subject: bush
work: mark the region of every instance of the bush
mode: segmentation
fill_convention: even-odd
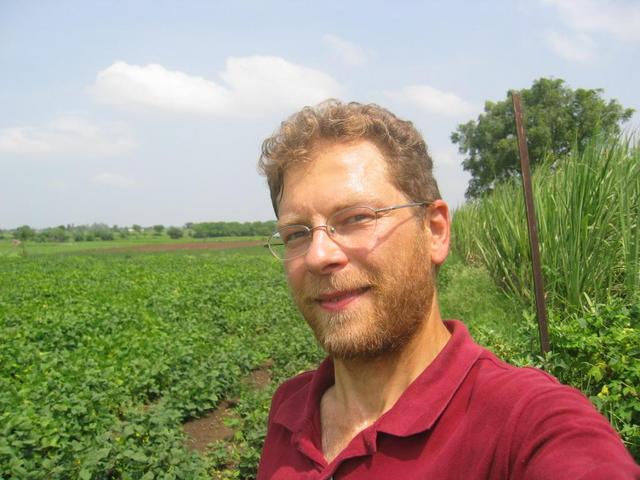
[[[58,227],[46,229],[43,233],[45,240],[43,241],[52,242],[64,242],[69,239],[69,235],[64,227]]]
[[[106,241],[110,241],[114,239],[114,235],[112,231],[108,230],[101,230],[96,232],[97,235],[101,240]]]
[[[24,225],[19,227],[14,231],[13,235],[15,239],[23,241],[32,239],[37,235],[34,229],[27,225]]]
[[[170,227],[167,231],[168,236],[173,239],[177,239],[183,237],[183,233],[182,229],[175,227]]]

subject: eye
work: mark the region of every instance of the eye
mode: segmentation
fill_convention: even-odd
[[[343,223],[347,225],[352,224],[356,224],[368,221],[370,221],[372,217],[370,214],[364,213],[358,213],[360,214],[355,214],[348,217],[343,220]]]
[[[352,207],[336,213],[331,223],[336,227],[355,227],[364,226],[372,222],[375,222],[376,216],[374,211],[367,207]]]
[[[295,244],[303,240],[308,237],[308,229],[298,226],[293,226],[291,227],[283,228],[280,232],[281,239],[285,245]]]

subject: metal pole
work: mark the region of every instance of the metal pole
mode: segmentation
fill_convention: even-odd
[[[534,287],[536,308],[539,331],[541,351],[543,355],[550,351],[548,329],[544,295],[544,288],[539,251],[539,247],[535,212],[533,200],[530,165],[524,124],[522,118],[521,98],[519,92],[511,92],[514,110],[521,165],[528,228],[534,280]]]

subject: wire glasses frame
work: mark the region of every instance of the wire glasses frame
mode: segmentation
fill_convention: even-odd
[[[375,209],[367,206],[353,206],[335,212],[327,219],[326,224],[313,227],[305,225],[288,225],[281,227],[270,237],[267,245],[274,256],[283,262],[306,254],[311,245],[314,230],[324,229],[329,237],[340,246],[348,248],[361,247],[373,238],[378,218],[395,210],[413,207],[428,206],[431,202],[422,201]]]

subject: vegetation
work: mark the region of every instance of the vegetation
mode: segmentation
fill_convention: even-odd
[[[13,235],[15,239],[23,241],[25,240],[29,240],[35,237],[36,233],[32,228],[27,225],[24,225],[19,227],[14,231]]]
[[[593,138],[581,149],[575,149],[559,164],[544,164],[534,172],[533,183],[543,271],[553,353],[545,359],[536,358],[537,345],[529,339],[537,338],[531,320],[519,326],[516,341],[502,349],[489,334],[480,339],[500,352],[505,359],[518,363],[535,363],[545,368],[562,380],[583,390],[620,431],[636,459],[640,458],[640,348],[640,158],[640,148],[633,140],[602,136]],[[521,186],[513,179],[501,185],[480,201],[471,202],[455,212],[453,223],[454,248],[467,262],[483,266],[514,301],[519,301],[527,312],[534,301],[529,245]]]
[[[540,78],[534,82],[531,88],[521,90],[530,159],[534,165],[551,156],[553,161],[559,160],[571,150],[573,145],[577,145],[579,153],[597,131],[613,134],[620,133],[620,125],[631,118],[633,110],[624,108],[615,100],[605,101],[601,96],[603,89],[579,89],[573,90],[565,85],[563,80]],[[496,184],[519,174],[519,162],[516,130],[510,91],[506,99],[498,102],[486,101],[483,113],[476,120],[461,124],[451,136],[452,142],[458,144],[460,152],[466,155],[462,167],[472,175],[466,194],[467,198],[472,199],[492,190]]]
[[[4,259],[0,264],[0,422],[0,478],[181,478],[188,479],[218,477],[226,470],[250,479],[255,472],[265,427],[270,395],[276,384],[317,362],[321,356],[310,334],[291,304],[279,262],[263,251],[249,255],[222,252],[198,253],[44,256]],[[224,444],[201,457],[185,449],[181,422],[214,409],[224,399],[238,398],[235,436],[231,444]],[[240,380],[267,362],[271,365],[273,382],[265,392],[251,391]]]
[[[63,242],[47,242],[27,241],[18,243],[12,239],[0,240],[0,259],[5,258],[23,257],[35,255],[52,255],[77,253],[114,252],[130,250],[144,251],[153,248],[160,250],[170,246],[174,248],[178,247],[182,244],[186,244],[185,248],[190,249],[194,243],[200,243],[189,237],[184,237],[173,240],[166,236],[142,235],[132,235],[122,238],[116,238],[104,241],[98,239],[91,242],[77,242],[73,241]],[[202,240],[202,243],[264,242],[264,237],[218,237]],[[265,247],[258,247],[258,251],[263,252]],[[251,249],[243,248],[243,252]]]
[[[254,478],[265,432],[267,415],[273,390],[285,379],[315,366],[322,357],[307,327],[289,300],[281,265],[262,248],[232,252],[141,254],[39,255],[5,258],[0,262],[0,403],[0,477],[5,478]],[[502,333],[494,336],[508,345],[514,304],[498,292],[483,269],[466,266],[454,257],[441,271],[443,309],[447,316],[478,320],[471,323],[472,332],[482,328]],[[185,449],[181,424],[189,418],[202,416],[227,399],[234,399],[233,415],[226,422],[236,431],[232,439],[215,443],[206,455],[197,455]],[[241,380],[252,371],[268,365],[272,380],[264,390],[257,390]]]
[[[269,221],[263,222],[258,221],[254,222],[206,222],[189,224],[189,229],[193,238],[212,238],[224,236],[270,236],[275,230],[275,221]]]
[[[65,225],[37,230],[25,224],[13,230],[6,231],[7,235],[11,235],[14,239],[22,241],[51,242],[51,243],[70,242],[112,241],[118,239],[125,239],[131,237],[162,238],[165,233],[171,239],[180,239],[186,234],[192,238],[201,239],[227,237],[269,236],[275,229],[275,221],[256,221],[252,222],[214,222],[188,223],[182,228],[172,226],[167,228],[163,225],[159,224],[146,228],[136,224],[129,227],[110,226],[103,223],[95,223],[91,225]],[[5,231],[0,231],[0,240],[4,237]]]
[[[182,229],[175,227],[170,227],[167,231],[168,236],[172,239],[177,239],[183,237],[184,234]]]
[[[0,478],[220,478],[254,478],[264,436],[271,395],[281,381],[316,365],[322,356],[304,322],[290,302],[281,267],[262,247],[236,251],[61,255],[55,254],[5,258],[0,261],[0,436]],[[635,391],[611,379],[637,368],[633,351],[617,356],[615,344],[640,346],[637,336],[608,336],[610,324],[637,325],[638,312],[610,307],[592,314],[602,320],[598,325],[585,316],[564,324],[562,332],[551,330],[555,346],[561,338],[575,348],[542,360],[534,355],[531,316],[519,316],[520,304],[499,293],[483,267],[466,265],[454,254],[440,272],[440,293],[444,316],[465,319],[475,337],[506,359],[519,363],[536,362],[584,388],[592,385],[594,400],[604,410],[616,415],[614,424],[631,440],[636,433],[628,411],[618,406]],[[216,408],[225,400],[233,400],[232,415],[225,421],[235,432],[232,439],[215,442],[205,455],[187,451],[181,423]],[[271,381],[265,389],[256,389],[243,380],[254,370],[270,368]],[[587,363],[595,354],[597,369]],[[586,320],[591,330],[579,330]]]
[[[547,163],[533,174],[533,185],[541,254],[548,303],[553,307],[575,311],[591,302],[606,303],[610,297],[619,297],[630,301],[640,288],[640,148],[636,143],[615,137],[594,139],[579,153],[573,151],[559,167]],[[529,301],[533,298],[531,264],[522,188],[516,179],[500,186],[480,202],[469,203],[455,213],[453,228],[456,249],[468,262],[481,261],[488,269],[498,284],[514,297]]]

